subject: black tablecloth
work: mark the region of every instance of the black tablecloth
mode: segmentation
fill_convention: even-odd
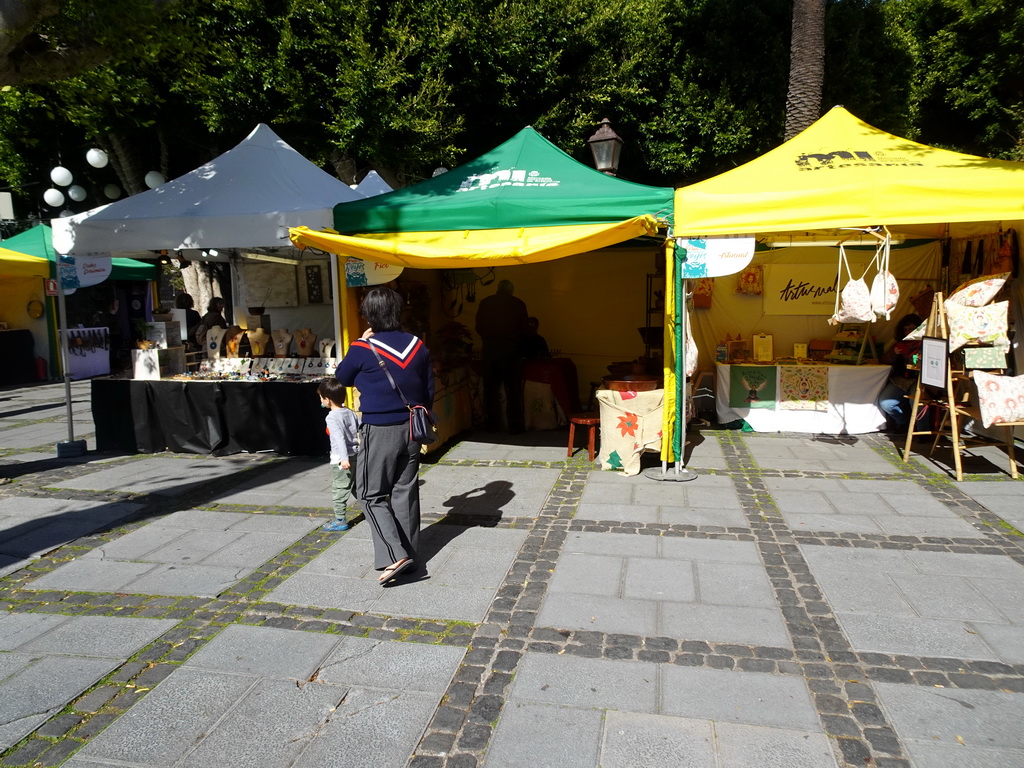
[[[26,329],[16,329],[12,330],[0,330],[0,384],[17,384],[34,382],[38,380],[34,349],[34,340],[30,331]]]
[[[97,450],[136,453],[152,453],[166,450],[219,456],[242,452],[272,451],[292,455],[320,455],[328,453],[329,443],[325,430],[324,415],[316,393],[317,382],[153,381],[94,379],[92,383],[92,409],[96,432]]]

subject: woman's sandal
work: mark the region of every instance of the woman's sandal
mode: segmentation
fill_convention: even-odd
[[[384,569],[383,573],[379,578],[379,582],[382,586],[390,583],[394,580],[401,574],[410,569],[414,566],[414,561],[409,558],[405,558]]]

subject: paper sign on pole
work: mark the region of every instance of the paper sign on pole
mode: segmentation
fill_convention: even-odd
[[[737,273],[749,264],[753,257],[755,246],[755,237],[720,237],[716,238],[687,239],[677,238],[675,242],[676,254],[681,258],[681,278],[692,279],[710,277],[720,277]]]
[[[357,287],[382,284],[396,279],[402,272],[405,267],[381,262],[364,261],[356,258],[348,258],[345,264],[346,283],[348,287]]]

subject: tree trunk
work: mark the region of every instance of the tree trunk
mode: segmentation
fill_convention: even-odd
[[[785,139],[788,140],[809,126],[821,116],[821,109],[824,73],[825,47],[824,34],[825,0],[794,0],[791,43],[791,59],[786,111]]]

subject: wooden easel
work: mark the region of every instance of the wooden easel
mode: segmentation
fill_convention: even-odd
[[[960,424],[967,420],[982,420],[978,406],[971,404],[970,385],[971,374],[961,365],[954,366],[954,362],[960,359],[960,355],[948,355],[946,367],[946,381],[944,391],[934,394],[924,386],[918,376],[905,445],[903,460],[908,462],[913,438],[922,435],[935,435],[929,455],[933,454],[942,436],[948,434],[952,444],[956,481],[963,481],[961,452],[967,446],[977,444],[994,444],[983,438],[960,437]],[[942,294],[936,291],[926,327],[925,336],[948,339],[948,329]],[[936,405],[942,413],[939,425],[932,424],[932,430],[916,430],[917,420],[921,406]],[[1010,474],[1016,480],[1017,474],[1014,452],[1012,429],[1009,429],[1007,446],[1010,460]]]

